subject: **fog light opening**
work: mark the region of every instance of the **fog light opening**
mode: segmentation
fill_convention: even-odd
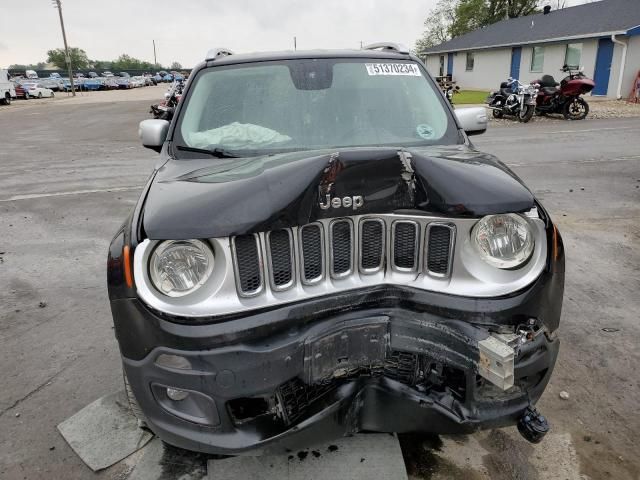
[[[167,387],[166,392],[167,397],[170,399],[174,401],[181,401],[185,399],[189,396],[189,392],[182,390],[169,387]]]

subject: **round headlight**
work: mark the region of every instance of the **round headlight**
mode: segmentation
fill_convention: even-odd
[[[488,215],[476,223],[471,232],[471,240],[473,246],[483,260],[492,266],[503,269],[510,269],[518,267],[525,263],[531,255],[535,244],[532,230],[529,223],[524,217],[514,214]]]
[[[177,241],[166,241],[159,244],[152,254],[149,267],[151,281],[157,290],[165,295],[172,297],[178,297],[186,295],[198,289],[209,277],[213,269],[214,257],[210,247],[200,240],[179,240]]]

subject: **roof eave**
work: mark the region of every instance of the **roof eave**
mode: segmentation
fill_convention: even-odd
[[[558,42],[569,40],[584,39],[605,37],[609,37],[612,35],[623,35],[627,34],[628,30],[621,30],[619,31],[615,31],[595,33],[571,36],[567,36],[547,39],[519,42],[473,47],[448,49],[432,50],[425,52],[426,55],[476,50],[482,50],[527,45],[533,45]]]

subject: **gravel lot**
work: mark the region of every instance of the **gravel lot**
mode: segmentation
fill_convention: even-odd
[[[0,154],[0,362],[2,368],[0,401],[0,479],[64,478],[68,479],[125,478],[117,467],[96,475],[83,465],[54,428],[57,424],[97,398],[121,388],[119,353],[112,329],[105,282],[106,249],[114,232],[132,207],[157,155],[138,146],[137,123],[148,116],[149,103],[161,97],[166,85],[125,91],[87,93],[74,99],[32,100],[0,108],[0,131],[6,132]],[[640,427],[637,400],[640,396],[639,375],[640,248],[640,122],[636,119],[587,120],[576,122],[536,121],[529,124],[492,125],[488,133],[473,139],[479,148],[498,155],[526,181],[554,216],[564,237],[567,254],[567,281],[561,330],[562,346],[557,368],[539,406],[554,428],[545,443],[535,447],[521,440],[513,428],[465,437],[404,437],[405,456],[412,478],[453,479],[640,479],[637,438]],[[561,390],[570,393],[567,401],[558,397]]]

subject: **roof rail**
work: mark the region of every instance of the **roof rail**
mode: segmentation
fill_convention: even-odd
[[[219,47],[220,48],[216,48],[209,50],[207,54],[205,59],[206,61],[210,61],[215,60],[221,57],[226,56],[233,55],[234,53],[233,51],[227,48]]]
[[[405,46],[401,44],[389,42],[378,42],[363,46],[363,50],[377,50],[377,49],[394,51],[398,53],[404,54],[408,54],[410,53],[409,49]]]

